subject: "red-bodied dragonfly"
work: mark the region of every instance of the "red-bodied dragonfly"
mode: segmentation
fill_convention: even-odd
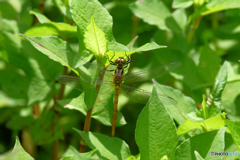
[[[117,118],[117,110],[119,93],[120,89],[125,96],[135,100],[136,102],[146,104],[152,93],[148,91],[141,89],[135,88],[128,85],[127,84],[135,82],[143,81],[159,77],[173,70],[182,64],[179,62],[175,62],[149,69],[130,74],[124,75],[124,68],[126,68],[131,61],[129,55],[128,57],[125,52],[126,60],[122,57],[117,58],[115,61],[112,61],[113,56],[110,60],[108,56],[108,60],[111,66],[115,66],[115,70],[106,70],[104,71],[94,64],[88,62],[88,66],[90,66],[93,71],[104,73],[104,78],[93,78],[91,77],[85,78],[64,75],[60,75],[57,80],[62,83],[71,86],[75,89],[79,90],[84,91],[80,81],[84,81],[90,84],[95,80],[95,83],[90,85],[112,85],[115,89],[114,105],[112,119],[112,135],[115,135],[115,130]],[[178,102],[171,97],[163,94],[156,94],[164,105],[176,105]],[[74,55],[74,61],[78,61],[83,62],[82,66],[87,60],[67,50],[63,50],[60,52],[66,52],[67,54]],[[77,65],[78,67],[82,65]]]

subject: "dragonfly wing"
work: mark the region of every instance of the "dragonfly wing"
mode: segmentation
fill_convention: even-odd
[[[69,62],[70,67],[75,68],[80,68],[80,70],[81,70],[83,66],[91,70],[91,72],[96,73],[102,74],[104,71],[104,77],[108,77],[109,79],[113,77],[113,76],[112,72],[110,72],[102,67],[98,65],[94,64],[88,61],[92,60],[90,58],[86,59],[68,50],[64,49],[59,49],[58,51],[60,56],[64,59]]]
[[[112,82],[113,81],[106,81],[102,82],[101,80],[95,79],[91,79],[91,76],[89,79],[85,78],[81,78],[73,76],[61,75],[60,75],[55,79],[59,82],[63,84],[67,85],[72,88],[82,91],[84,91],[84,89],[82,85],[84,82],[84,86],[85,84],[88,88],[90,87],[94,87],[97,85],[95,84],[100,84],[106,87],[108,85],[110,86]],[[82,84],[81,82],[82,80]]]
[[[159,77],[173,70],[181,65],[181,62],[175,62],[171,63],[161,66],[155,68],[149,69],[134,73],[128,75],[124,77],[124,83],[128,84],[129,83],[133,82],[149,80],[150,79]]]
[[[58,52],[59,56],[65,61],[69,63],[68,64],[73,68],[76,68],[80,66],[80,65],[82,66],[88,62],[90,61],[90,59],[86,59],[79,56],[73,52],[70,51],[65,49],[59,49]]]
[[[82,86],[80,82],[80,78],[78,77],[70,76],[62,75],[58,75],[60,76],[56,78],[57,81],[70,87],[81,91],[84,91]]]
[[[123,95],[127,96],[125,97],[129,97],[133,100],[139,103],[145,104],[147,103],[149,99],[152,94],[152,93],[145,90],[136,88],[126,85],[123,84],[121,90],[123,90]],[[177,103],[178,102],[171,97],[163,94],[156,94],[164,105],[176,105]]]

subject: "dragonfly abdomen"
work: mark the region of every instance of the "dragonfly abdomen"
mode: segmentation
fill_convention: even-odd
[[[112,122],[112,136],[114,136],[115,132],[117,117],[117,112],[118,100],[120,88],[120,86],[116,86],[115,88],[115,92],[114,105],[113,111]]]

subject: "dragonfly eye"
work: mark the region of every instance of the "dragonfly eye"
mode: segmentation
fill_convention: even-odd
[[[126,60],[125,59],[121,59],[121,63],[124,64],[126,63]]]
[[[115,62],[115,63],[119,64],[122,63],[120,64],[125,64],[126,62],[126,60],[122,57],[120,57],[116,59]]]
[[[118,58],[115,60],[115,64],[116,62],[117,64],[121,62],[121,60],[122,59]]]

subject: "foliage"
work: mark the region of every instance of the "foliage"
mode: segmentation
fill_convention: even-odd
[[[240,0],[229,1],[219,0],[164,0],[119,1],[101,0],[60,0],[16,1],[6,0],[0,2],[0,126],[1,130],[0,147],[0,159],[85,159],[125,159],[129,160],[174,159],[212,159],[211,152],[231,152],[233,156],[213,157],[220,159],[237,159],[240,149],[239,132],[240,112],[239,108],[240,102],[240,72],[239,33]],[[137,104],[141,99],[137,97],[133,98],[129,96],[119,98],[115,137],[110,137],[113,111],[114,87],[102,84],[99,78],[108,81],[112,72],[105,73],[105,68],[111,70],[117,67],[110,64],[109,59],[114,62],[119,56],[126,59],[131,55],[131,62],[125,70],[126,75],[173,62],[177,62],[182,65],[165,75],[133,87],[153,92],[147,104]],[[79,77],[79,86],[65,85],[61,74]],[[177,104],[168,105],[158,96],[173,97]],[[79,153],[79,147],[82,152],[88,146],[85,153]],[[135,79],[139,81],[144,77],[139,76]]]

